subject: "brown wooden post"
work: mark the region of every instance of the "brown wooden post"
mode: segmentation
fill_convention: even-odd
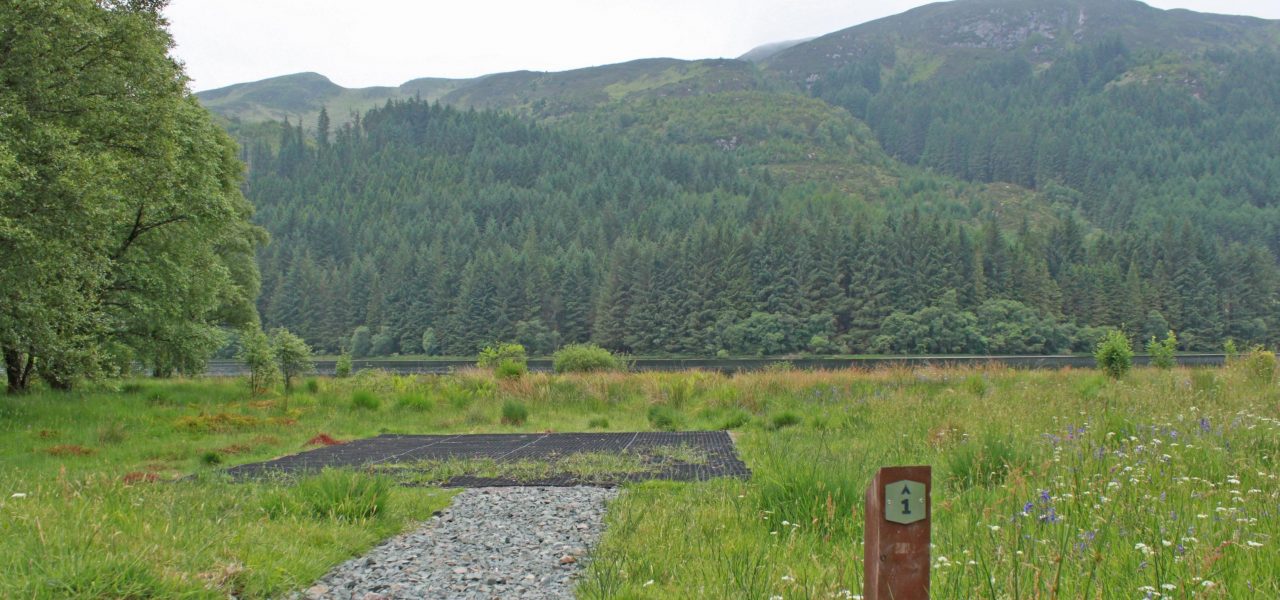
[[[931,467],[927,466],[883,467],[872,480],[866,494],[864,549],[864,600],[920,600],[929,598],[929,582],[932,503]]]

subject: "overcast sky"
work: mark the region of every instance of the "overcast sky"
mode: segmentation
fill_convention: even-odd
[[[344,87],[396,85],[413,78],[428,76],[465,78],[520,69],[557,71],[651,57],[699,58],[736,57],[764,43],[817,36],[929,3],[917,0],[412,0],[173,0],[166,12],[177,44],[175,55],[185,63],[195,91],[304,71],[320,72]],[[1280,0],[1153,0],[1153,6],[1280,19]]]

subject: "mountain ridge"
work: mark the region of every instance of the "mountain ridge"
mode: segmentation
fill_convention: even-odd
[[[196,92],[205,107],[228,119],[252,122],[290,118],[312,122],[322,106],[327,106],[330,117],[340,124],[353,114],[395,100],[417,97],[472,108],[511,110],[531,116],[553,117],[634,96],[703,93],[791,85],[803,88],[864,55],[892,45],[925,49],[949,51],[955,55],[916,67],[922,72],[956,72],[971,66],[973,56],[1013,51],[1043,64],[1081,44],[1117,35],[1136,47],[1163,52],[1202,51],[1219,46],[1280,48],[1280,20],[1154,8],[1136,0],[956,0],[919,6],[903,13],[847,27],[816,38],[769,43],[755,48],[736,59],[694,59],[650,58],[555,72],[520,70],[460,79],[421,77],[393,86],[345,88],[316,73],[297,73]],[[893,56],[897,59],[919,59],[915,56]]]

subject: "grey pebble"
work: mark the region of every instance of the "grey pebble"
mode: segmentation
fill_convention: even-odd
[[[585,566],[588,550],[596,543],[602,530],[606,503],[618,495],[616,490],[590,487],[506,487],[468,489],[457,495],[449,507],[426,522],[417,530],[385,541],[364,556],[345,562],[293,598],[309,600],[358,600],[457,599],[476,600],[496,598],[552,599],[572,598],[576,578]]]

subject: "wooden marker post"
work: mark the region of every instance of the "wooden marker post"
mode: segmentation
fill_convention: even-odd
[[[912,466],[908,467],[888,467],[880,469],[868,488],[866,494],[864,549],[864,600],[920,600],[929,598],[929,579],[932,508],[931,503],[931,466]]]

